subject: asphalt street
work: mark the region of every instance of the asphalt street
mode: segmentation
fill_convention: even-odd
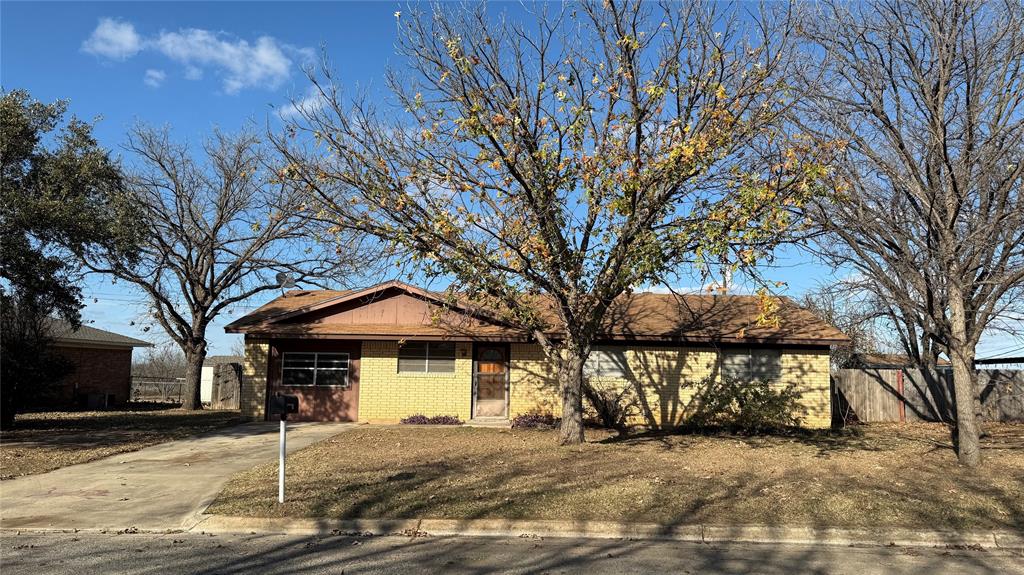
[[[920,548],[898,547],[857,547],[821,545],[715,544],[651,541],[464,537],[365,537],[346,534],[324,537],[285,535],[215,535],[199,533],[150,534],[117,532],[39,533],[5,531],[0,536],[0,571],[5,575],[46,573],[56,575],[184,573],[229,575],[246,573],[311,575],[316,574],[456,573],[461,574],[506,573],[586,573],[590,575],[642,573],[723,574],[727,573],[788,574],[799,573],[864,575],[887,573],[958,574],[1024,574],[1024,554],[996,549]]]

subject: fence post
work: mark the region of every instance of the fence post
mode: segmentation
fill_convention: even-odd
[[[897,386],[899,397],[899,423],[905,423],[905,404],[904,381],[904,370],[900,369],[897,373]]]

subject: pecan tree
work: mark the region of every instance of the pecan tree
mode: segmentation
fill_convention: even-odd
[[[474,300],[530,332],[556,367],[562,405],[561,443],[583,441],[584,364],[612,302],[622,294],[694,264],[753,265],[799,221],[798,210],[823,174],[822,149],[788,133],[779,119],[795,97],[786,80],[793,74],[791,13],[765,13],[753,22],[713,2],[651,4],[611,1],[568,5],[519,18],[489,12],[485,6],[468,9],[445,6],[398,16],[400,65],[388,74],[392,103],[378,106],[370,98],[346,98],[326,63],[310,75],[318,102],[304,105],[277,143],[288,164],[280,176],[308,192],[317,212],[341,230],[355,230],[389,242],[396,254],[407,255],[426,276],[447,278],[461,298]],[[537,313],[538,295],[551,304],[551,315]]]

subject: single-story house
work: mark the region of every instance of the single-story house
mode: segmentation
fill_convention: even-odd
[[[240,367],[244,362],[244,357],[233,355],[214,355],[206,357],[201,368],[200,390],[201,402],[206,403],[211,403],[213,399],[213,388],[215,371],[219,365],[232,365],[236,364]]]
[[[86,408],[110,407],[123,404],[130,399],[132,354],[135,347],[152,347],[151,343],[112,332],[83,325],[76,329],[63,320],[52,319],[50,323],[50,335],[54,342],[51,347],[72,365],[73,369],[45,396],[46,406],[55,407],[72,406]]]
[[[508,419],[524,413],[561,413],[556,374],[539,346],[530,335],[466,306],[453,305],[440,294],[395,281],[355,291],[299,290],[289,292],[226,326],[226,332],[244,334],[246,353],[241,392],[241,413],[255,419],[268,418],[267,398],[279,392],[299,396],[299,420],[393,422],[413,414],[457,416],[461,419]],[[829,370],[830,346],[849,343],[844,333],[783,297],[776,326],[760,324],[761,307],[757,297],[737,295],[684,295],[638,292],[619,298],[610,308],[604,329],[585,368],[592,386],[629,396],[633,412],[629,421],[654,427],[675,426],[691,412],[702,385],[725,375],[743,379],[769,379],[773,385],[795,385],[800,390],[801,424],[813,428],[831,425],[831,407]]]

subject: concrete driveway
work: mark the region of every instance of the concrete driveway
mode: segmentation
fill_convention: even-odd
[[[213,500],[231,475],[259,464],[276,460],[278,444],[278,423],[249,423],[86,463],[67,467],[43,474],[0,482],[0,527],[7,529],[23,528],[44,529],[104,529],[119,530],[133,528],[152,530],[189,529],[199,521],[199,515]],[[355,426],[347,423],[296,423],[289,425],[288,452],[296,450]]]

